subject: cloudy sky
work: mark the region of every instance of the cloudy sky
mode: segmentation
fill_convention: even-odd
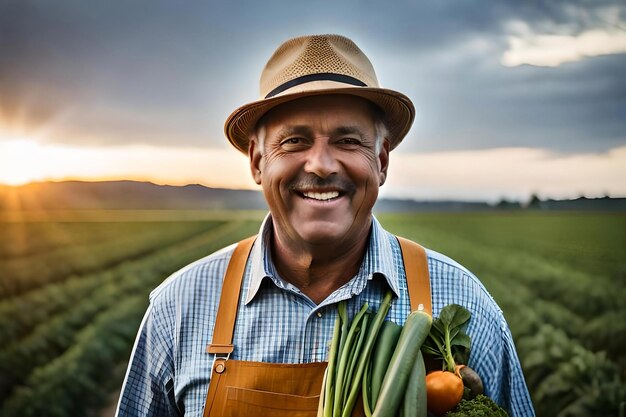
[[[414,101],[417,111],[416,123],[404,142],[392,153],[389,180],[383,188],[383,195],[432,199],[447,198],[497,201],[501,198],[526,199],[532,193],[555,198],[605,195],[626,196],[626,3],[622,1],[452,1],[446,0],[354,1],[164,1],[0,0],[0,182],[14,184],[43,179],[143,179],[172,184],[196,183],[241,188],[253,187],[244,157],[230,147],[223,135],[223,122],[233,109],[257,98],[259,72],[276,47],[287,38],[312,33],[340,33],[353,39],[372,60],[382,86],[402,91]]]

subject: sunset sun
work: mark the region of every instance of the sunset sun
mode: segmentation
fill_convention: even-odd
[[[44,177],[47,170],[53,162],[47,157],[45,147],[33,139],[26,137],[8,137],[2,136],[0,139],[0,183],[15,186],[42,179]]]

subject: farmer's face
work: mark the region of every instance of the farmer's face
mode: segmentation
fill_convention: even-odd
[[[371,221],[371,210],[377,198],[379,187],[385,182],[388,159],[388,144],[385,139],[377,152],[374,116],[371,106],[366,100],[351,96],[327,95],[300,99],[277,107],[265,115],[261,123],[265,133],[261,145],[258,140],[252,140],[250,151],[251,169],[256,182],[261,185],[273,218],[276,232],[281,238],[315,245],[319,244],[345,242],[349,244],[368,234]]]

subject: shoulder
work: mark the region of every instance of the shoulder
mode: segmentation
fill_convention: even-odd
[[[449,257],[433,250],[426,249],[428,259],[433,301],[433,308],[439,311],[443,306],[453,303],[462,305],[471,311],[484,315],[488,315],[493,319],[501,317],[502,311],[478,277],[467,268]]]
[[[511,398],[516,398],[519,403],[523,405],[530,403],[519,361],[516,355],[513,340],[502,310],[477,276],[467,268],[451,258],[436,251],[425,248],[428,260],[431,288],[433,316],[437,317],[443,307],[449,304],[458,304],[470,310],[471,316],[467,331],[471,339],[471,352],[469,364],[481,377],[485,386],[485,392],[497,402],[511,409],[514,405]]]
[[[431,291],[432,308],[433,316],[437,317],[443,307],[449,304],[458,304],[468,309],[472,314],[473,327],[479,326],[481,330],[486,329],[497,331],[502,327],[503,316],[500,308],[478,277],[466,267],[455,260],[437,251],[424,247],[427,256]],[[392,238],[393,235],[387,232],[388,240],[391,244],[393,256],[397,271],[404,275],[404,269],[402,263],[401,250],[397,240]]]
[[[497,374],[508,347],[509,331],[502,310],[480,280],[469,270],[451,258],[431,250],[427,250],[431,280],[431,290],[433,302],[433,315],[437,316],[444,306],[450,304],[460,304],[471,312],[471,317],[467,331],[472,340],[471,366],[487,379],[486,383],[493,386],[492,376]]]

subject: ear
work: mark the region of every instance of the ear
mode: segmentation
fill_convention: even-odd
[[[258,143],[256,138],[251,138],[248,151],[250,163],[250,167],[253,178],[258,185],[262,184],[261,183],[261,167],[262,153],[259,148]]]
[[[380,166],[379,177],[379,186],[381,186],[385,183],[386,179],[389,162],[390,145],[388,140],[385,138],[383,141],[378,157]]]

